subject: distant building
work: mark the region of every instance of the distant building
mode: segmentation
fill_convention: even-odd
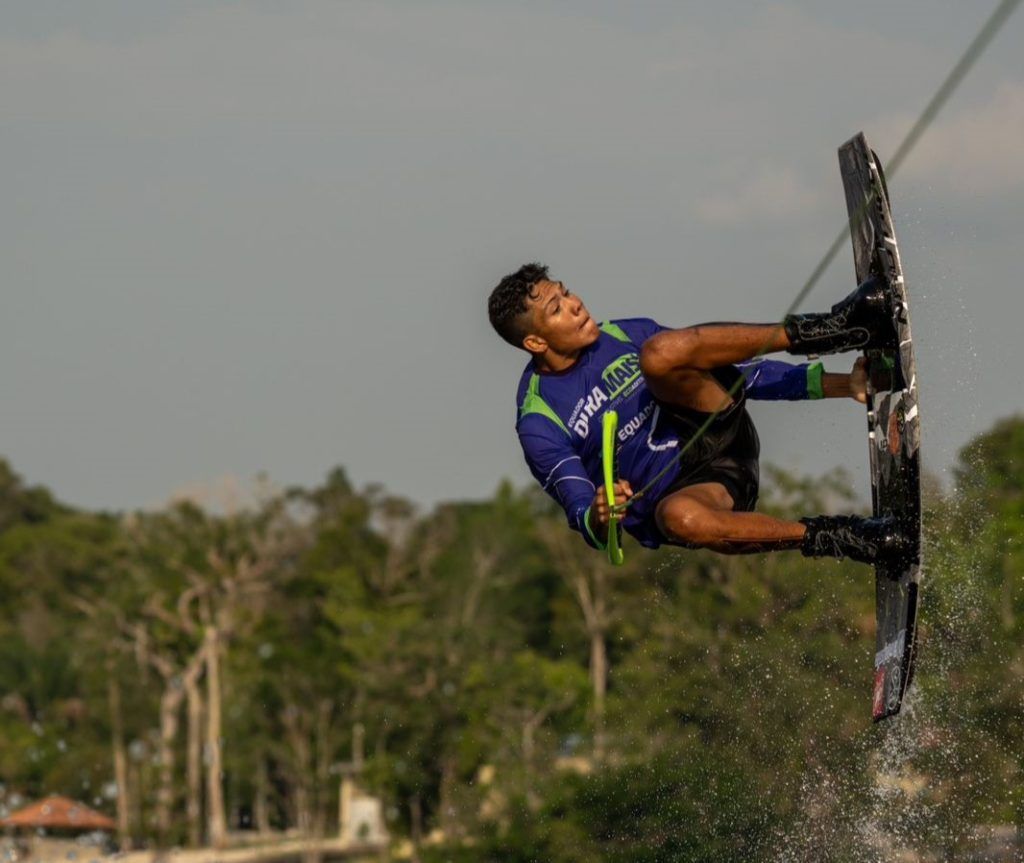
[[[59,796],[51,796],[20,809],[0,820],[0,826],[8,828],[20,828],[53,830],[68,833],[102,831],[112,832],[116,829],[115,822],[110,818],[84,804]]]
[[[11,837],[7,842],[6,855],[8,860],[29,859],[36,861],[64,860],[75,859],[84,847],[91,847],[98,851],[111,849],[111,835],[116,829],[115,821],[84,804],[59,796],[52,796],[22,808],[0,820],[0,824]]]

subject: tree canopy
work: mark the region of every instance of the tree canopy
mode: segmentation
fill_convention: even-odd
[[[231,830],[296,828],[313,836],[336,831],[340,775],[351,775],[383,800],[391,834],[411,837],[420,860],[510,861],[860,860],[907,846],[955,853],[978,824],[1020,822],[1024,594],[1016,577],[1024,550],[1024,417],[1003,420],[962,449],[952,490],[934,484],[928,500],[919,677],[900,720],[870,725],[874,601],[871,571],[856,564],[808,561],[793,553],[729,558],[701,552],[627,550],[627,566],[616,570],[569,532],[559,511],[538,491],[501,484],[488,500],[443,503],[427,513],[375,486],[357,490],[338,467],[319,486],[270,491],[248,508],[215,514],[189,503],[124,515],[82,511],[25,482],[0,459],[0,798],[5,809],[54,791],[115,812],[129,842],[224,844]],[[789,515],[859,508],[843,473],[811,478],[770,470],[762,506]]]

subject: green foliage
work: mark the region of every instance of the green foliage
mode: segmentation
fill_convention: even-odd
[[[486,861],[490,863],[515,863],[540,860],[549,863],[593,863],[679,863],[708,860],[739,863],[760,858],[780,821],[771,801],[758,792],[755,774],[708,751],[684,749],[666,751],[644,762],[606,769],[592,776],[554,776],[543,789],[543,804],[538,808],[522,798],[513,802],[511,817],[501,829],[489,828],[478,845],[428,854],[426,861]]]
[[[49,491],[41,487],[26,487],[21,479],[11,468],[7,461],[0,457],[0,533],[18,524],[32,524],[42,522],[67,510],[55,501]]]
[[[361,771],[360,784],[382,797],[393,834],[440,832],[420,850],[423,861],[610,861],[875,859],[875,840],[954,854],[975,824],[1019,821],[1022,800],[1020,694],[1024,689],[1024,529],[1024,418],[1010,418],[964,447],[951,493],[934,487],[928,499],[919,678],[905,717],[875,728],[869,722],[874,626],[871,572],[855,564],[805,560],[796,553],[733,558],[674,550],[651,554],[630,546],[627,567],[614,570],[565,528],[564,518],[544,495],[504,484],[486,501],[446,503],[425,514],[376,486],[358,491],[338,468],[320,486],[270,495],[247,511],[215,515],[189,503],[121,518],[74,511],[0,464],[0,782],[7,796],[61,792],[109,809],[103,793],[113,778],[109,676],[119,681],[138,838],[155,837],[160,705],[176,684],[152,657],[181,672],[201,649],[203,625],[223,623],[225,785],[230,811],[253,813],[262,799],[271,827],[336,828],[338,771]],[[762,507],[783,516],[859,508],[843,473],[810,479],[767,468]],[[174,740],[174,841],[184,839],[185,734],[180,727]],[[268,568],[239,602],[239,572],[262,559]],[[597,684],[595,655],[608,661],[607,690]],[[183,613],[197,625],[190,630],[174,623]]]

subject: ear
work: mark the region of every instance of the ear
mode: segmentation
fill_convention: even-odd
[[[529,334],[523,338],[523,347],[532,354],[543,354],[548,348],[548,343],[544,338],[535,334]]]

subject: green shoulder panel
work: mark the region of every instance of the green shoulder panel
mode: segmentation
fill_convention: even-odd
[[[529,414],[539,414],[549,419],[555,424],[567,435],[571,436],[570,431],[550,406],[542,397],[539,392],[540,376],[536,373],[531,376],[526,395],[520,407],[519,414],[520,419]]]
[[[622,342],[630,343],[631,339],[617,324],[608,321],[599,324],[599,329],[605,333]]]

